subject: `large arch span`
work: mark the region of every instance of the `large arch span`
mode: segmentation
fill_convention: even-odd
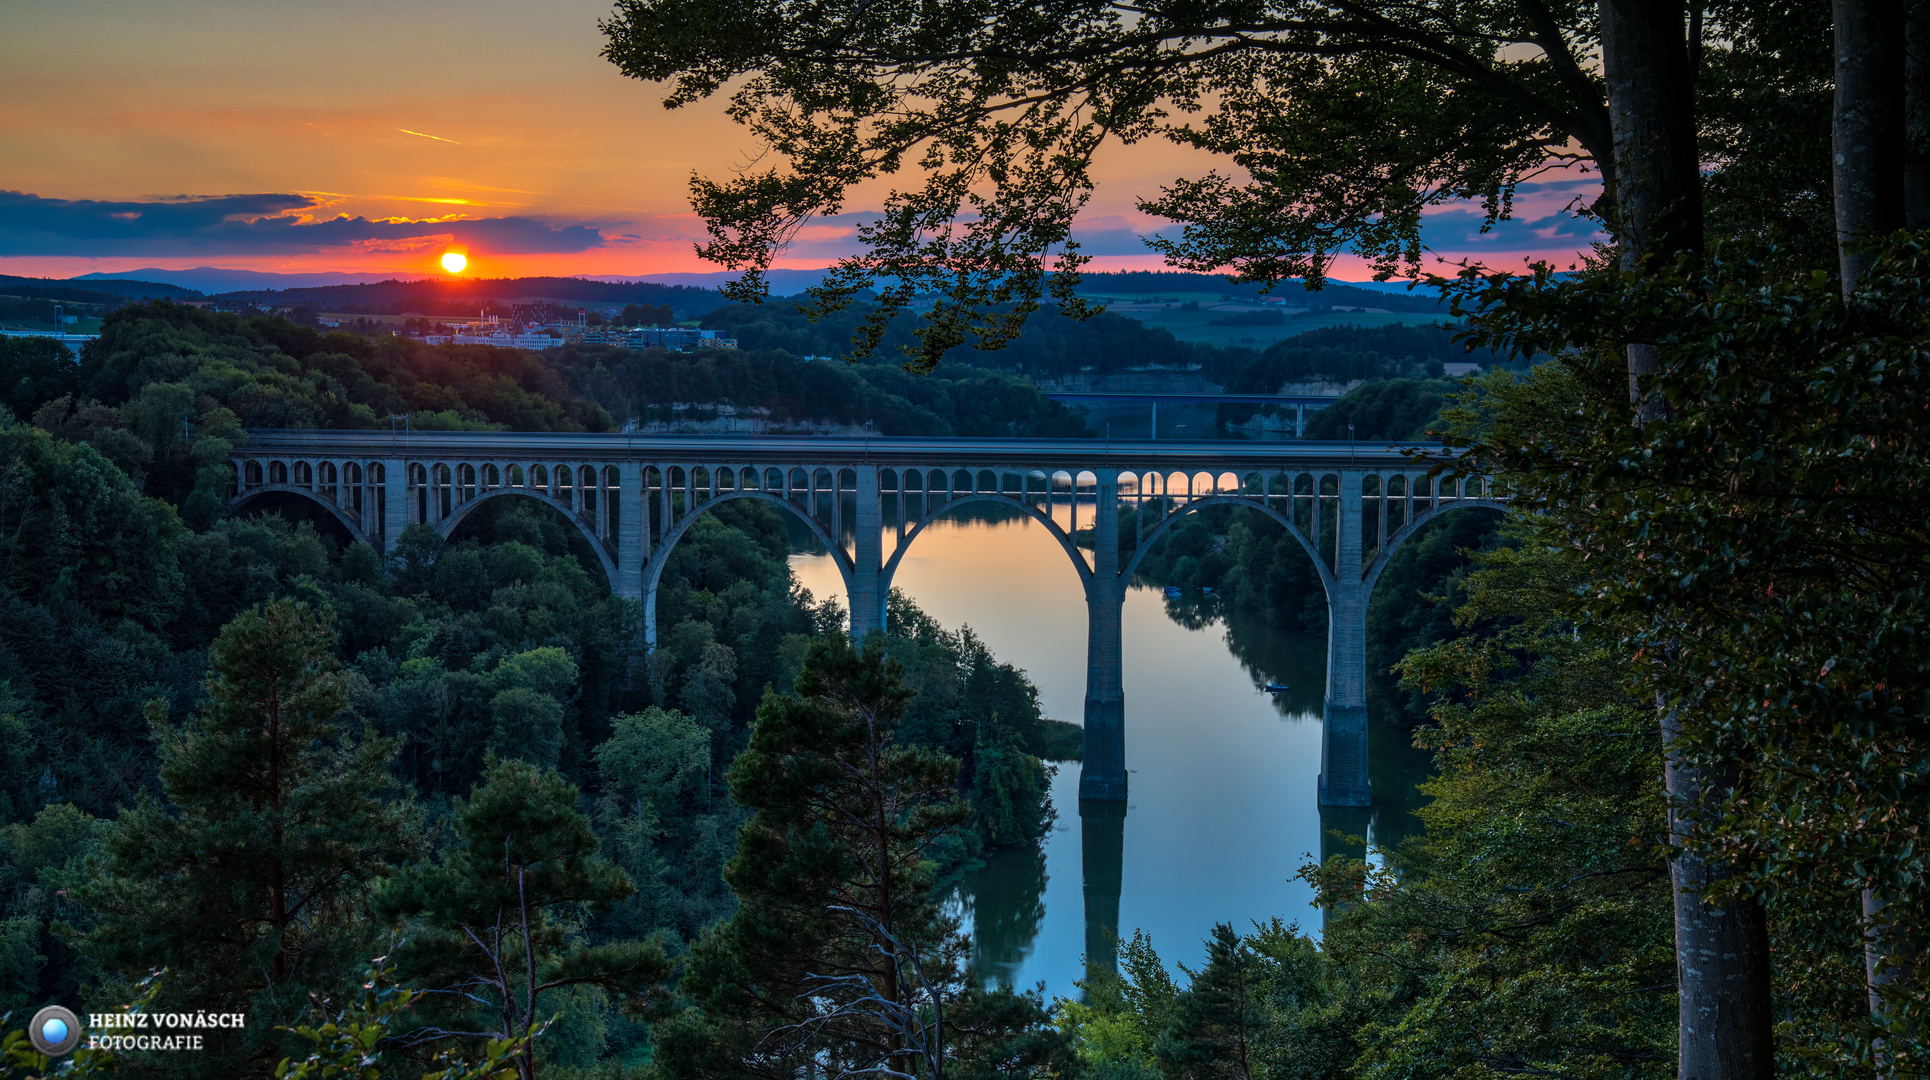
[[[973,503],[984,503],[1006,506],[1018,510],[1045,527],[1068,557],[1078,573],[1082,588],[1089,591],[1093,578],[1093,571],[1073,539],[1050,515],[1015,497],[1003,494],[982,492],[958,496],[929,511],[907,530],[881,571],[881,586],[887,594],[901,561],[918,535],[928,526],[942,519],[948,512]]]
[[[450,513],[433,526],[445,540],[451,537],[459,525],[477,508],[493,499],[510,496],[527,498],[554,509],[583,535],[596,555],[612,591],[619,591],[618,567],[615,553],[584,519],[565,503],[537,490],[515,487],[488,489],[451,509]]]
[[[1141,539],[1131,558],[1122,570],[1121,576],[1127,583],[1132,580],[1141,562],[1157,540],[1192,512],[1211,506],[1237,506],[1255,510],[1267,516],[1283,527],[1290,536],[1298,542],[1319,573],[1325,593],[1330,599],[1334,594],[1335,578],[1332,570],[1315,545],[1293,521],[1274,507],[1252,497],[1236,495],[1212,495],[1193,499],[1163,519]]]
[[[820,522],[795,502],[762,490],[735,490],[721,493],[691,508],[664,532],[643,571],[643,598],[646,644],[654,650],[657,640],[656,604],[663,572],[676,545],[704,514],[727,502],[746,499],[761,501],[778,506],[801,521],[818,541],[830,552],[849,594],[852,585],[853,569],[851,557]]]
[[[1381,574],[1397,550],[1427,524],[1438,517],[1460,510],[1487,510],[1504,513],[1508,508],[1508,504],[1497,499],[1477,498],[1445,503],[1416,516],[1389,538],[1364,575],[1364,591],[1370,599]]]
[[[232,497],[227,503],[226,512],[231,515],[238,513],[249,503],[264,495],[275,494],[286,494],[296,496],[326,512],[347,531],[356,542],[369,543],[369,537],[361,527],[360,523],[332,501],[304,487],[285,483],[263,483],[243,491]]]

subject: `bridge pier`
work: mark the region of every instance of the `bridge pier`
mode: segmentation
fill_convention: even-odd
[[[384,463],[384,489],[382,502],[381,549],[385,554],[392,554],[400,537],[410,520],[409,491],[406,461],[392,459]]]
[[[1122,610],[1124,583],[1121,579],[1118,526],[1118,471],[1097,469],[1094,530],[1094,567],[1087,589],[1088,626],[1087,688],[1084,704],[1084,730],[1080,790],[1081,800],[1122,801],[1128,796],[1123,740],[1123,673]]]
[[[1367,585],[1363,580],[1362,474],[1352,470],[1339,473],[1334,580],[1330,585],[1326,696],[1323,713],[1322,763],[1318,798],[1320,805],[1358,807],[1372,805],[1368,771],[1368,737],[1365,695]]]
[[[613,593],[625,599],[642,601],[644,589],[644,537],[647,493],[644,489],[642,464],[634,460],[624,460],[617,463],[619,482],[614,510],[618,516],[611,531],[615,541],[616,580],[611,583]]]
[[[853,569],[849,591],[850,613],[850,636],[860,642],[872,631],[884,629],[887,592],[882,577],[883,518],[878,466],[866,463],[856,466],[856,503],[853,545]]]

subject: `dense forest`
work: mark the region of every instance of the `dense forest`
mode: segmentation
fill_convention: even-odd
[[[1001,349],[987,352],[960,345],[946,353],[945,363],[991,367],[1044,381],[1082,373],[1105,375],[1131,369],[1156,368],[1198,371],[1214,380],[1223,380],[1254,361],[1254,350],[1179,342],[1169,331],[1104,311],[1081,322],[1049,309],[1028,320],[1021,335]],[[794,355],[844,358],[854,350],[853,336],[876,305],[860,303],[838,313],[810,320],[792,300],[774,299],[757,305],[733,304],[717,308],[703,317],[702,325],[734,337],[744,349],[782,349]],[[879,348],[862,360],[895,365],[912,342],[915,319],[901,316],[888,326]]]
[[[230,518],[228,448],[249,426],[374,427],[405,411],[418,427],[607,430],[608,411],[576,390],[613,368],[647,393],[669,393],[662,356],[551,356],[317,331],[288,322],[157,303],[120,308],[79,362],[48,339],[0,341],[7,396],[0,429],[0,714],[9,735],[0,769],[7,912],[0,924],[0,1007],[137,998],[149,970],[167,968],[150,1007],[244,1011],[259,1022],[212,1036],[203,1055],[152,1060],[200,1076],[258,1075],[313,1048],[284,1028],[311,1020],[311,993],[344,1001],[387,935],[407,935],[388,977],[419,986],[479,962],[461,935],[490,906],[487,861],[516,836],[543,899],[519,917],[543,964],[570,968],[535,1006],[560,1017],[519,1066],[555,1072],[646,1056],[648,1020],[634,1009],[677,958],[740,904],[727,870],[758,805],[732,768],[752,743],[753,718],[809,680],[819,643],[843,639],[840,604],[799,589],[785,562],[792,542],[773,507],[736,502],[705,516],[677,548],[658,606],[662,646],[641,660],[634,611],[612,596],[579,532],[543,506],[492,503],[450,539],[413,525],[386,554],[353,542],[296,503]],[[1036,843],[1050,823],[1048,758],[1077,754],[1076,728],[1043,718],[1032,685],[968,633],[950,631],[894,596],[888,678],[903,689],[894,745],[919,748],[956,812],[922,849],[921,864],[942,877],[997,847]],[[1036,393],[1009,416],[988,396],[920,422],[1005,425],[1042,413]],[[419,1020],[470,1031],[494,1014],[458,1000]],[[462,1036],[459,1053],[487,1060],[488,1038]],[[870,386],[846,369],[786,361]],[[834,382],[822,405],[844,409]]]

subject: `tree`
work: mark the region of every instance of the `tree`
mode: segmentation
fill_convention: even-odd
[[[1485,283],[1509,297],[1491,305],[1494,327],[1527,348],[1568,352],[1517,388],[1491,383],[1493,423],[1468,441],[1517,493],[1558,516],[1569,544],[1595,567],[1578,621],[1633,657],[1668,656],[1669,663],[1641,665],[1638,685],[1680,721],[1668,755],[1713,782],[1673,790],[1671,832],[1677,870],[1694,860],[1735,868],[1707,888],[1705,901],[1721,910],[1752,899],[1780,921],[1774,941],[1786,1001],[1802,1003],[1786,1038],[1825,1061],[1866,1061],[1880,1037],[1887,1069],[1921,1069],[1924,993],[1907,980],[1881,981],[1894,962],[1872,964],[1879,1016],[1838,999],[1862,964],[1860,941],[1842,931],[1863,922],[1879,957],[1923,954],[1921,816],[1930,799],[1906,761],[1919,761],[1930,671],[1913,642],[1924,619],[1925,475],[1916,433],[1930,398],[1919,344],[1930,330],[1930,255],[1915,236],[1881,248],[1848,305],[1828,272],[1791,272],[1788,254],[1738,243],[1684,283],[1592,277],[1559,283],[1548,276]],[[1668,343],[1657,352],[1668,410],[1640,419],[1632,406],[1610,401],[1601,343],[1630,340],[1638,326]],[[1866,890],[1890,900],[1872,912],[1859,899]],[[1713,1007],[1733,1000],[1715,990],[1702,1000]],[[1548,411],[1535,398],[1569,403]]]
[[[1192,983],[1173,1003],[1171,1021],[1155,1043],[1155,1055],[1175,1076],[1187,1080],[1252,1080],[1260,1063],[1259,1035],[1267,1018],[1263,1007],[1260,959],[1227,923],[1216,924],[1207,943],[1207,962],[1199,972],[1188,971]]]
[[[694,946],[679,990],[697,1006],[659,1029],[657,1059],[671,1076],[794,1077],[888,1072],[937,1080],[954,1063],[969,1076],[982,1069],[1023,1070],[1063,1057],[1063,1043],[1038,1033],[1044,1014],[1035,997],[970,989],[960,968],[965,945],[933,898],[933,850],[971,814],[951,789],[958,762],[939,753],[901,744],[892,737],[912,696],[879,636],[858,649],[836,633],[814,640],[794,695],[765,697],[748,747],[729,773],[733,797],[754,810],[726,874],[741,903],[737,913]]]
[[[867,248],[812,293],[814,313],[828,314],[876,284],[881,301],[860,330],[857,353],[869,352],[914,296],[940,294],[912,354],[927,369],[949,346],[971,338],[993,348],[1010,340],[1047,291],[1071,314],[1090,313],[1071,293],[1082,257],[1070,229],[1091,188],[1090,165],[1102,145],[1163,139],[1226,157],[1247,180],[1216,172],[1175,182],[1141,208],[1184,224],[1181,237],[1151,241],[1177,265],[1262,281],[1322,277],[1334,254],[1351,246],[1387,272],[1419,265],[1423,210],[1457,200],[1480,200],[1489,225],[1510,215],[1516,187],[1554,163],[1585,162],[1601,173],[1606,191],[1591,210],[1609,222],[1632,265],[1701,247],[1697,75],[1750,53],[1761,14],[1746,4],[1691,11],[1678,0],[1623,0],[1605,5],[1517,0],[1452,7],[1281,0],[1260,4],[1151,3],[1123,12],[1094,5],[829,5],[802,1],[749,9],[728,0],[623,0],[605,27],[607,57],[630,77],[669,83],[664,104],[675,108],[730,89],[734,117],[784,162],[721,182],[693,178],[693,202],[712,230],[705,256],[745,274],[736,296],[759,296],[770,261],[811,217],[841,212],[855,187],[912,168],[925,175],[892,195],[860,236]]]
[[[47,402],[79,391],[80,368],[74,356],[62,342],[50,337],[0,337],[0,406],[9,410],[15,419],[26,420]]]
[[[577,791],[554,772],[514,759],[492,762],[478,786],[454,807],[455,844],[430,861],[407,867],[384,884],[373,907],[384,918],[405,923],[405,936],[395,952],[397,976],[417,987],[436,1008],[430,1019],[397,1038],[411,1048],[458,1040],[522,1043],[516,1062],[521,1080],[532,1080],[538,1067],[533,1037],[545,1028],[558,991],[578,986],[603,988],[634,1012],[654,1005],[653,989],[669,974],[670,966],[658,942],[629,940],[594,945],[583,940],[576,923],[584,911],[628,897],[633,888],[623,871],[598,854],[598,842],[587,819],[576,809]]]
[[[59,613],[78,605],[108,620],[130,619],[154,631],[168,626],[177,614],[185,584],[178,559],[187,535],[175,510],[164,502],[144,496],[122,471],[90,445],[62,442],[32,428],[0,421],[0,584]]]
[[[372,936],[360,905],[375,882],[421,845],[412,812],[394,793],[387,774],[398,744],[368,735],[352,739],[336,718],[348,701],[328,623],[304,604],[284,598],[245,613],[225,627],[210,649],[205,703],[191,721],[176,727],[157,704],[148,714],[161,756],[160,779],[165,804],[144,794],[105,831],[105,862],[80,895],[96,921],[83,948],[108,971],[129,980],[167,966],[166,998],[189,1008],[246,1012],[260,1020],[247,1029],[210,1034],[211,1069],[229,1076],[273,1062],[273,1023],[298,1017],[311,990],[329,993],[351,982]]]

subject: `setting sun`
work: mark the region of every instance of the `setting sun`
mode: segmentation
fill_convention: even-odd
[[[463,253],[455,251],[448,251],[441,256],[441,264],[445,271],[452,274],[459,274],[466,268],[467,260]]]

